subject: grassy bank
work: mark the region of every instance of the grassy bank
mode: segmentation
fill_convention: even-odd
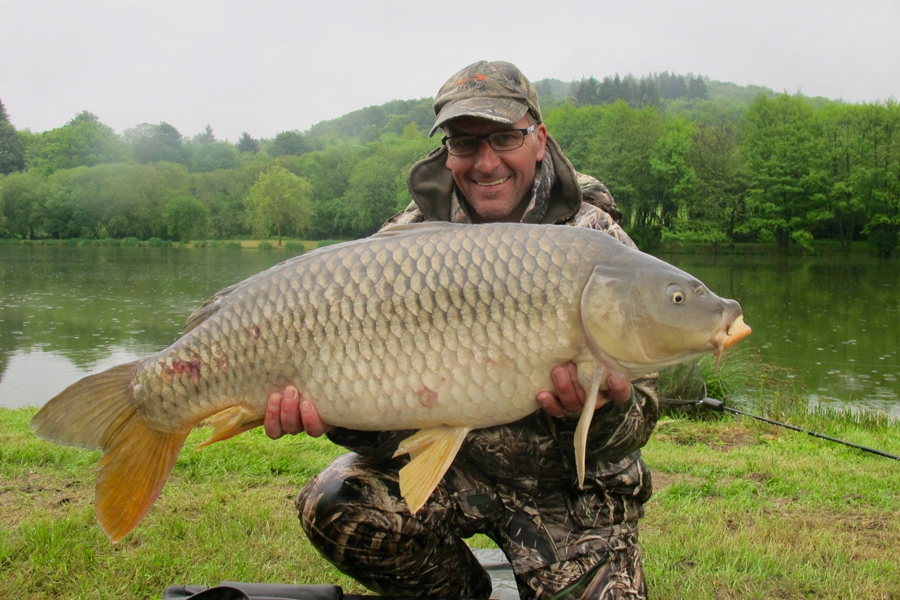
[[[640,527],[651,594],[655,599],[714,598],[900,598],[900,463],[793,432],[741,419],[692,420],[666,417],[643,453],[654,474],[655,493]],[[116,546],[109,544],[93,518],[92,499],[98,453],[61,447],[35,439],[28,425],[33,409],[0,410],[0,598],[159,598],[163,589],[170,584],[214,584],[222,580],[337,584],[349,592],[364,592],[318,556],[302,536],[291,502],[302,483],[341,451],[327,442],[300,437],[272,442],[259,429],[196,453],[193,448],[208,432],[194,431],[160,500],[137,529]],[[840,438],[900,455],[900,426],[896,423],[821,415],[794,422]]]

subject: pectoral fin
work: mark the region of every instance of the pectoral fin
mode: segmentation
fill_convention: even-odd
[[[217,442],[222,441],[263,425],[263,417],[255,410],[243,405],[237,405],[228,408],[212,416],[208,419],[213,428],[210,438],[197,446],[198,450]]]
[[[586,448],[588,435],[593,415],[598,406],[598,396],[606,370],[595,365],[590,387],[574,436],[575,456],[579,489],[583,489],[585,474]]]
[[[411,513],[415,514],[426,502],[454,460],[470,428],[446,426],[421,430],[400,443],[394,457],[409,453],[411,461],[399,471],[400,493],[405,499]]]

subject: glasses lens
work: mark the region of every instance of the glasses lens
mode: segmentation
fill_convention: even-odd
[[[488,138],[489,143],[495,151],[507,151],[519,148],[524,144],[524,132],[520,130],[509,130],[507,131],[501,131],[491,134]]]
[[[517,149],[523,145],[526,132],[530,132],[534,127],[527,130],[508,130],[498,131],[485,136],[467,135],[459,135],[443,138],[450,154],[458,156],[466,156],[477,153],[481,139],[486,139],[494,151],[501,152]]]
[[[478,138],[474,136],[463,136],[456,136],[448,137],[446,143],[449,152],[454,155],[463,156],[475,153],[477,151],[479,144]]]

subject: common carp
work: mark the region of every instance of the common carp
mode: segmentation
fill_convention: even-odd
[[[223,440],[261,425],[269,393],[293,382],[316,406],[322,419],[331,425],[364,430],[418,429],[397,451],[413,457],[400,473],[401,491],[412,513],[422,506],[449,467],[469,431],[519,420],[538,409],[537,392],[552,389],[551,369],[572,360],[577,366],[581,385],[590,392],[577,429],[575,446],[579,483],[583,483],[585,442],[597,396],[609,373],[620,373],[632,380],[666,366],[725,349],[750,332],[737,301],[719,298],[692,276],[664,262],[626,246],[605,233],[577,227],[515,224],[457,225],[442,223],[398,227],[362,240],[326,247],[284,262],[216,294],[188,318],[183,336],[161,352],[81,379],[50,400],[33,418],[32,425],[40,437],[63,444],[103,450],[94,500],[98,521],[114,543],[138,525],[160,494],[191,428],[209,418],[214,432],[204,445]]]

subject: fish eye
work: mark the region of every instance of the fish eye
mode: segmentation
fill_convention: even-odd
[[[688,294],[686,290],[690,288],[690,284],[674,283],[668,284],[665,291],[671,303],[675,305],[681,305],[685,304],[688,298]]]

